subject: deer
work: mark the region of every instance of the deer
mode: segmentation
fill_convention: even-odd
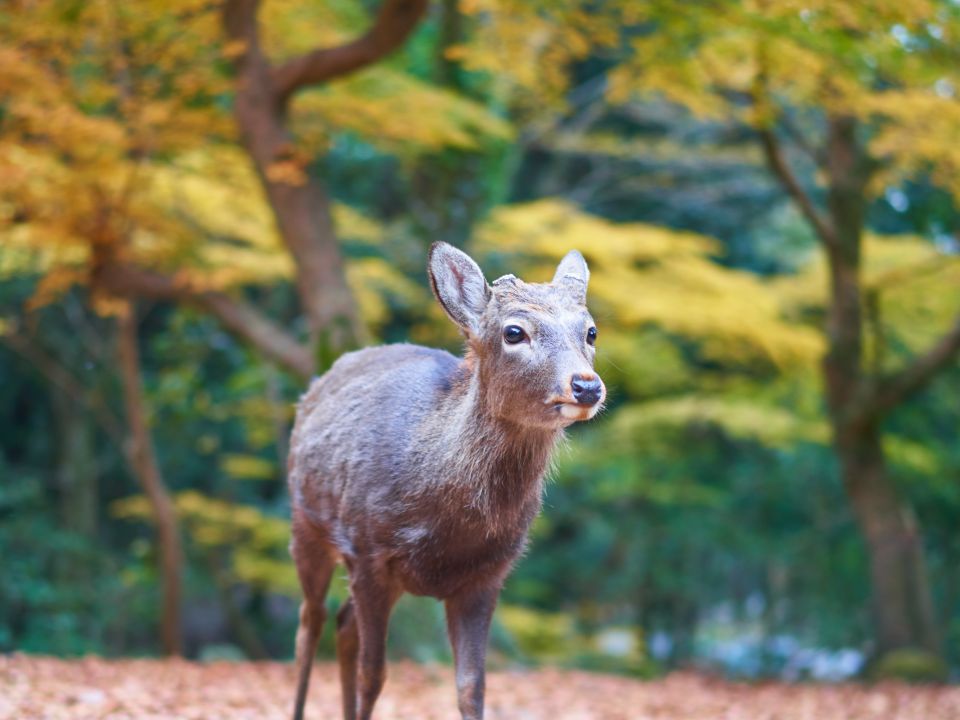
[[[458,707],[462,720],[482,720],[484,707],[485,661],[490,625],[501,587],[526,546],[529,527],[541,508],[544,482],[552,451],[568,425],[593,418],[603,406],[607,390],[594,369],[597,329],[585,303],[590,270],[576,249],[562,258],[550,283],[528,283],[508,274],[488,284],[477,262],[452,245],[436,241],[429,250],[428,276],[435,299],[465,337],[466,351],[462,359],[438,349],[403,343],[362,349],[341,356],[325,374],[314,380],[298,404],[288,458],[288,481],[291,503],[291,552],[303,592],[295,643],[296,691],[293,718],[303,718],[313,659],[326,617],[325,599],[336,564],[345,564],[350,594],[337,612],[335,642],[345,720],[369,720],[386,678],[386,639],[391,608],[403,592],[442,600],[453,654]]]

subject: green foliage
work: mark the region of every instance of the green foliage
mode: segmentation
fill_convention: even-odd
[[[114,574],[112,559],[103,555],[95,542],[60,527],[55,519],[42,513],[45,501],[41,480],[17,472],[8,464],[0,464],[0,471],[9,482],[0,483],[0,555],[4,558],[4,581],[0,587],[0,651],[9,652],[16,650],[76,656],[109,650],[109,637],[129,615],[125,613],[110,614],[102,612],[102,608],[125,595]]]
[[[583,640],[577,637],[574,617],[567,613],[546,613],[519,606],[503,605],[498,608],[497,618],[511,634],[519,649],[525,656],[541,661],[557,663],[573,652],[582,651]]]
[[[547,612],[528,607],[500,604],[494,619],[507,631],[520,658],[528,662],[573,666],[598,671],[648,676],[656,672],[657,667],[646,654],[641,630],[635,628],[611,626],[592,634],[583,628],[575,615],[567,612]]]
[[[948,675],[948,669],[943,660],[925,651],[916,649],[901,649],[886,654],[877,661],[870,670],[870,678],[877,681],[888,680],[897,680],[916,683],[933,682],[944,682]]]
[[[410,658],[420,662],[451,662],[452,654],[446,632],[446,624],[442,604],[431,598],[405,596],[399,600],[391,616],[388,639],[388,654],[392,659]]]

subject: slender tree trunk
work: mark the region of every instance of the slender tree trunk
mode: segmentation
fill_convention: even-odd
[[[463,28],[464,20],[460,7],[460,0],[442,0],[439,6],[440,15],[435,72],[437,82],[442,86],[458,91],[463,90],[463,69],[460,62],[448,56],[448,50],[462,42],[464,32]]]
[[[98,470],[94,445],[93,427],[86,413],[60,389],[54,386],[52,390],[53,407],[57,430],[58,453],[57,460],[57,483],[60,502],[60,525],[66,529],[90,540],[96,539],[98,521]]]
[[[56,478],[58,497],[60,527],[82,538],[92,544],[96,541],[98,522],[98,465],[96,459],[93,427],[87,415],[61,388],[51,386],[53,412],[56,426],[57,454]],[[93,578],[92,558],[74,553],[68,553],[59,557],[56,570],[58,577],[67,582],[85,582]]]
[[[127,455],[129,463],[151,505],[153,518],[157,528],[162,594],[161,638],[164,654],[179,656],[182,652],[181,625],[181,580],[182,552],[178,527],[174,506],[161,476],[149,430],[144,402],[137,337],[137,324],[134,305],[130,304],[119,322],[117,341],[119,367],[122,380],[126,418],[129,428]]]
[[[286,125],[288,97],[282,97],[275,84],[270,64],[260,48],[257,24],[258,0],[237,0],[225,6],[224,22],[229,36],[245,44],[244,52],[236,64],[238,72],[234,111],[243,144],[259,175],[283,241],[295,261],[296,285],[300,302],[307,319],[318,370],[323,371],[340,353],[358,346],[362,336],[362,328],[354,299],[346,280],[344,265],[333,223],[329,196],[320,181],[309,173],[308,161],[297,149]]]
[[[864,370],[863,346],[863,296],[860,276],[865,187],[870,174],[857,144],[855,119],[835,116],[829,120],[828,155],[829,194],[828,207],[835,240],[826,246],[830,273],[830,302],[827,314],[828,349],[823,365],[827,398],[833,426],[834,444],[840,464],[845,491],[852,505],[869,557],[878,654],[905,647],[921,648],[938,654],[940,650],[920,531],[911,508],[903,500],[888,475],[881,440],[881,417],[861,417],[855,414],[865,394],[871,391],[871,379]]]

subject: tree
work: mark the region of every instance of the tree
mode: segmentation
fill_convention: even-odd
[[[626,607],[645,633],[668,631],[675,662],[689,659],[698,624],[722,607],[741,613],[749,595],[762,595],[766,638],[789,636],[820,647],[859,643],[866,624],[850,605],[867,602],[855,532],[830,468],[831,426],[823,417],[815,369],[828,341],[818,324],[829,301],[822,292],[829,274],[826,261],[814,254],[792,274],[764,278],[714,262],[720,244],[705,237],[638,223],[612,223],[554,199],[497,208],[474,239],[474,251],[487,257],[485,265],[534,279],[549,277],[550,263],[569,246],[583,250],[592,270],[590,306],[600,328],[597,368],[611,390],[608,420],[577,430],[572,451],[562,457],[537,538],[537,552],[519,568],[514,599],[558,609],[549,589],[562,587],[562,608],[576,604],[581,622],[620,620]],[[920,237],[866,235],[863,286],[884,291],[882,332],[889,351],[906,357],[925,348],[959,309],[960,262],[945,262],[936,248]],[[950,462],[932,439],[905,433],[902,423],[886,431],[884,447],[891,476],[907,482],[912,499],[953,485]],[[955,509],[951,492],[937,503]]]
[[[119,318],[117,340],[117,356],[123,390],[126,420],[129,428],[129,438],[126,450],[129,464],[133,469],[150,504],[151,517],[157,528],[162,587],[161,641],[166,654],[179,655],[182,650],[180,621],[181,613],[181,570],[183,561],[178,524],[173,504],[160,472],[147,420],[141,376],[137,334],[136,308],[128,307]]]
[[[924,389],[937,374],[955,362],[960,348],[960,314],[945,328],[940,338],[895,369],[883,340],[883,321],[870,310],[883,287],[867,288],[863,282],[864,236],[871,200],[884,188],[912,174],[927,176],[955,192],[956,145],[946,119],[959,117],[952,90],[957,81],[955,39],[959,30],[957,8],[949,3],[873,3],[858,5],[729,2],[710,7],[632,6],[624,13],[641,30],[631,42],[632,59],[612,73],[612,97],[625,101],[632,93],[660,94],[705,116],[738,120],[753,129],[769,168],[810,225],[827,258],[829,300],[824,321],[828,343],[821,370],[835,449],[846,493],[869,551],[878,654],[909,646],[941,653],[938,627],[925,568],[923,544],[916,517],[890,477],[882,443],[884,420],[910,397]]]
[[[51,301],[73,283],[88,283],[105,303],[108,296],[186,302],[214,315],[231,331],[282,367],[306,379],[315,372],[320,344],[328,362],[365,333],[333,228],[338,212],[310,166],[335,132],[347,132],[388,151],[411,156],[444,148],[475,149],[482,138],[509,138],[511,128],[483,106],[389,68],[372,68],[358,78],[341,79],[378,61],[401,45],[420,19],[427,3],[387,1],[369,32],[347,44],[311,51],[316,32],[335,41],[368,21],[357,9],[272,5],[265,38],[270,49],[288,60],[274,67],[268,62],[257,25],[258,2],[226,3],[222,14],[208,4],[184,0],[178,4],[150,3],[138,8],[92,6],[68,13],[55,6],[15,5],[9,9],[0,90],[6,108],[0,138],[0,163],[5,170],[0,190],[16,211],[4,216],[24,266],[47,272],[35,304]],[[308,344],[237,294],[236,286],[275,279],[276,273],[232,275],[201,256],[215,247],[248,249],[275,271],[279,254],[290,255],[282,274],[293,277],[312,341]],[[207,185],[183,202],[171,203],[169,189],[157,196],[156,183],[164,173]],[[229,153],[233,131],[224,107],[231,101],[230,92],[248,161],[238,160]],[[223,56],[234,58],[238,74],[233,81],[224,74]],[[258,226],[224,220],[231,215],[254,215]],[[243,211],[226,191],[233,186],[244,193]],[[66,209],[54,198],[59,191],[77,199]],[[212,212],[204,206],[214,194],[225,202]],[[251,164],[260,180],[260,190],[247,181]],[[210,235],[215,226],[235,235]],[[316,89],[340,78],[336,88]],[[227,26],[225,43],[217,20]],[[264,198],[272,218],[262,212]],[[332,345],[320,336],[331,332]]]
[[[324,369],[344,350],[356,347],[364,333],[345,274],[333,224],[329,197],[318,179],[305,171],[310,159],[297,152],[287,125],[290,103],[297,92],[350,74],[374,63],[401,45],[419,22],[427,6],[426,0],[384,0],[372,28],[359,38],[339,46],[314,49],[274,67],[269,62],[262,47],[258,25],[259,0],[231,0],[224,5],[224,24],[236,57],[237,81],[234,108],[244,147],[252,158],[286,246],[295,260],[298,294],[308,319],[318,367]]]

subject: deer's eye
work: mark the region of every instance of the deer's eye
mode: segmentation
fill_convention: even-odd
[[[509,344],[516,344],[521,342],[528,337],[527,336],[526,332],[520,327],[516,325],[507,325],[503,331],[503,339]]]
[[[593,326],[588,329],[586,338],[587,342],[591,346],[595,344],[597,336],[597,328]]]

